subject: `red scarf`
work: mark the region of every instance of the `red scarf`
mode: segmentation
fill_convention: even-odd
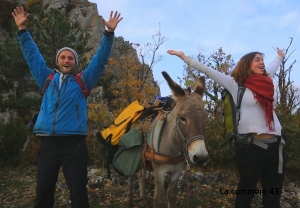
[[[268,76],[261,75],[257,74],[254,74],[249,77],[245,79],[243,84],[246,88],[250,89],[253,93],[254,97],[263,109],[264,109],[265,113],[266,121],[266,126],[272,131],[276,130],[275,129],[274,125],[273,110],[273,106],[272,102],[274,101],[274,86],[272,81],[270,77]]]

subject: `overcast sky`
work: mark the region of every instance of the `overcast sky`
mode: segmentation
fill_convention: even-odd
[[[207,56],[216,51],[221,47],[226,54],[231,54],[236,63],[244,54],[254,51],[259,51],[265,53],[265,65],[271,62],[277,54],[273,47],[287,48],[290,41],[290,37],[293,37],[293,43],[289,51],[296,50],[290,57],[287,65],[297,59],[292,75],[292,79],[300,85],[300,0],[112,0],[89,0],[97,4],[99,15],[100,13],[107,21],[111,10],[118,11],[122,14],[123,18],[115,32],[115,36],[122,36],[124,40],[134,43],[138,43],[142,45],[152,41],[151,36],[157,33],[160,27],[162,35],[169,39],[159,48],[159,54],[164,57],[153,69],[154,77],[160,84],[162,96],[166,96],[171,93],[161,74],[162,71],[167,71],[176,82],[177,76],[182,77],[182,73],[184,64],[182,60],[166,53],[167,49],[182,50],[187,55],[195,57],[200,51]]]

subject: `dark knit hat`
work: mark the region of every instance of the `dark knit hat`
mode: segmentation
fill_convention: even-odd
[[[75,68],[77,68],[79,60],[78,57],[78,53],[77,55],[76,51],[71,48],[67,47],[64,47],[62,48],[57,52],[56,57],[56,64],[58,63],[58,59],[59,55],[61,52],[66,50],[71,52],[73,55],[75,59]]]

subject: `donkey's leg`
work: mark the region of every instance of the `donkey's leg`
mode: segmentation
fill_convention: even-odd
[[[168,188],[167,199],[168,197],[168,208],[175,208],[177,198],[178,188],[178,184],[179,178],[181,174],[182,168],[183,170],[183,165],[179,165],[176,169],[176,170],[171,173],[170,176],[170,181],[171,181]]]
[[[128,207],[132,207],[133,205],[133,188],[134,176],[130,176],[132,177],[128,177]]]
[[[139,184],[140,198],[143,202],[146,207],[148,205],[147,200],[145,185],[145,177],[146,171],[143,167],[139,172]]]
[[[163,207],[164,203],[164,179],[166,172],[158,166],[159,167],[154,168],[155,186],[154,196],[153,201],[153,207],[155,208],[159,208]]]

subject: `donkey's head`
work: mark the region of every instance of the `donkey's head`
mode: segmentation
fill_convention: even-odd
[[[189,159],[193,164],[201,164],[207,160],[208,154],[205,145],[205,132],[207,115],[202,99],[205,87],[205,78],[203,77],[199,78],[197,82],[196,87],[192,93],[190,89],[188,90],[184,90],[175,82],[171,78],[166,72],[162,72],[163,75],[173,93],[176,100],[176,105],[173,111],[172,115],[172,119],[174,123],[173,133],[175,138],[182,144],[184,153]]]

